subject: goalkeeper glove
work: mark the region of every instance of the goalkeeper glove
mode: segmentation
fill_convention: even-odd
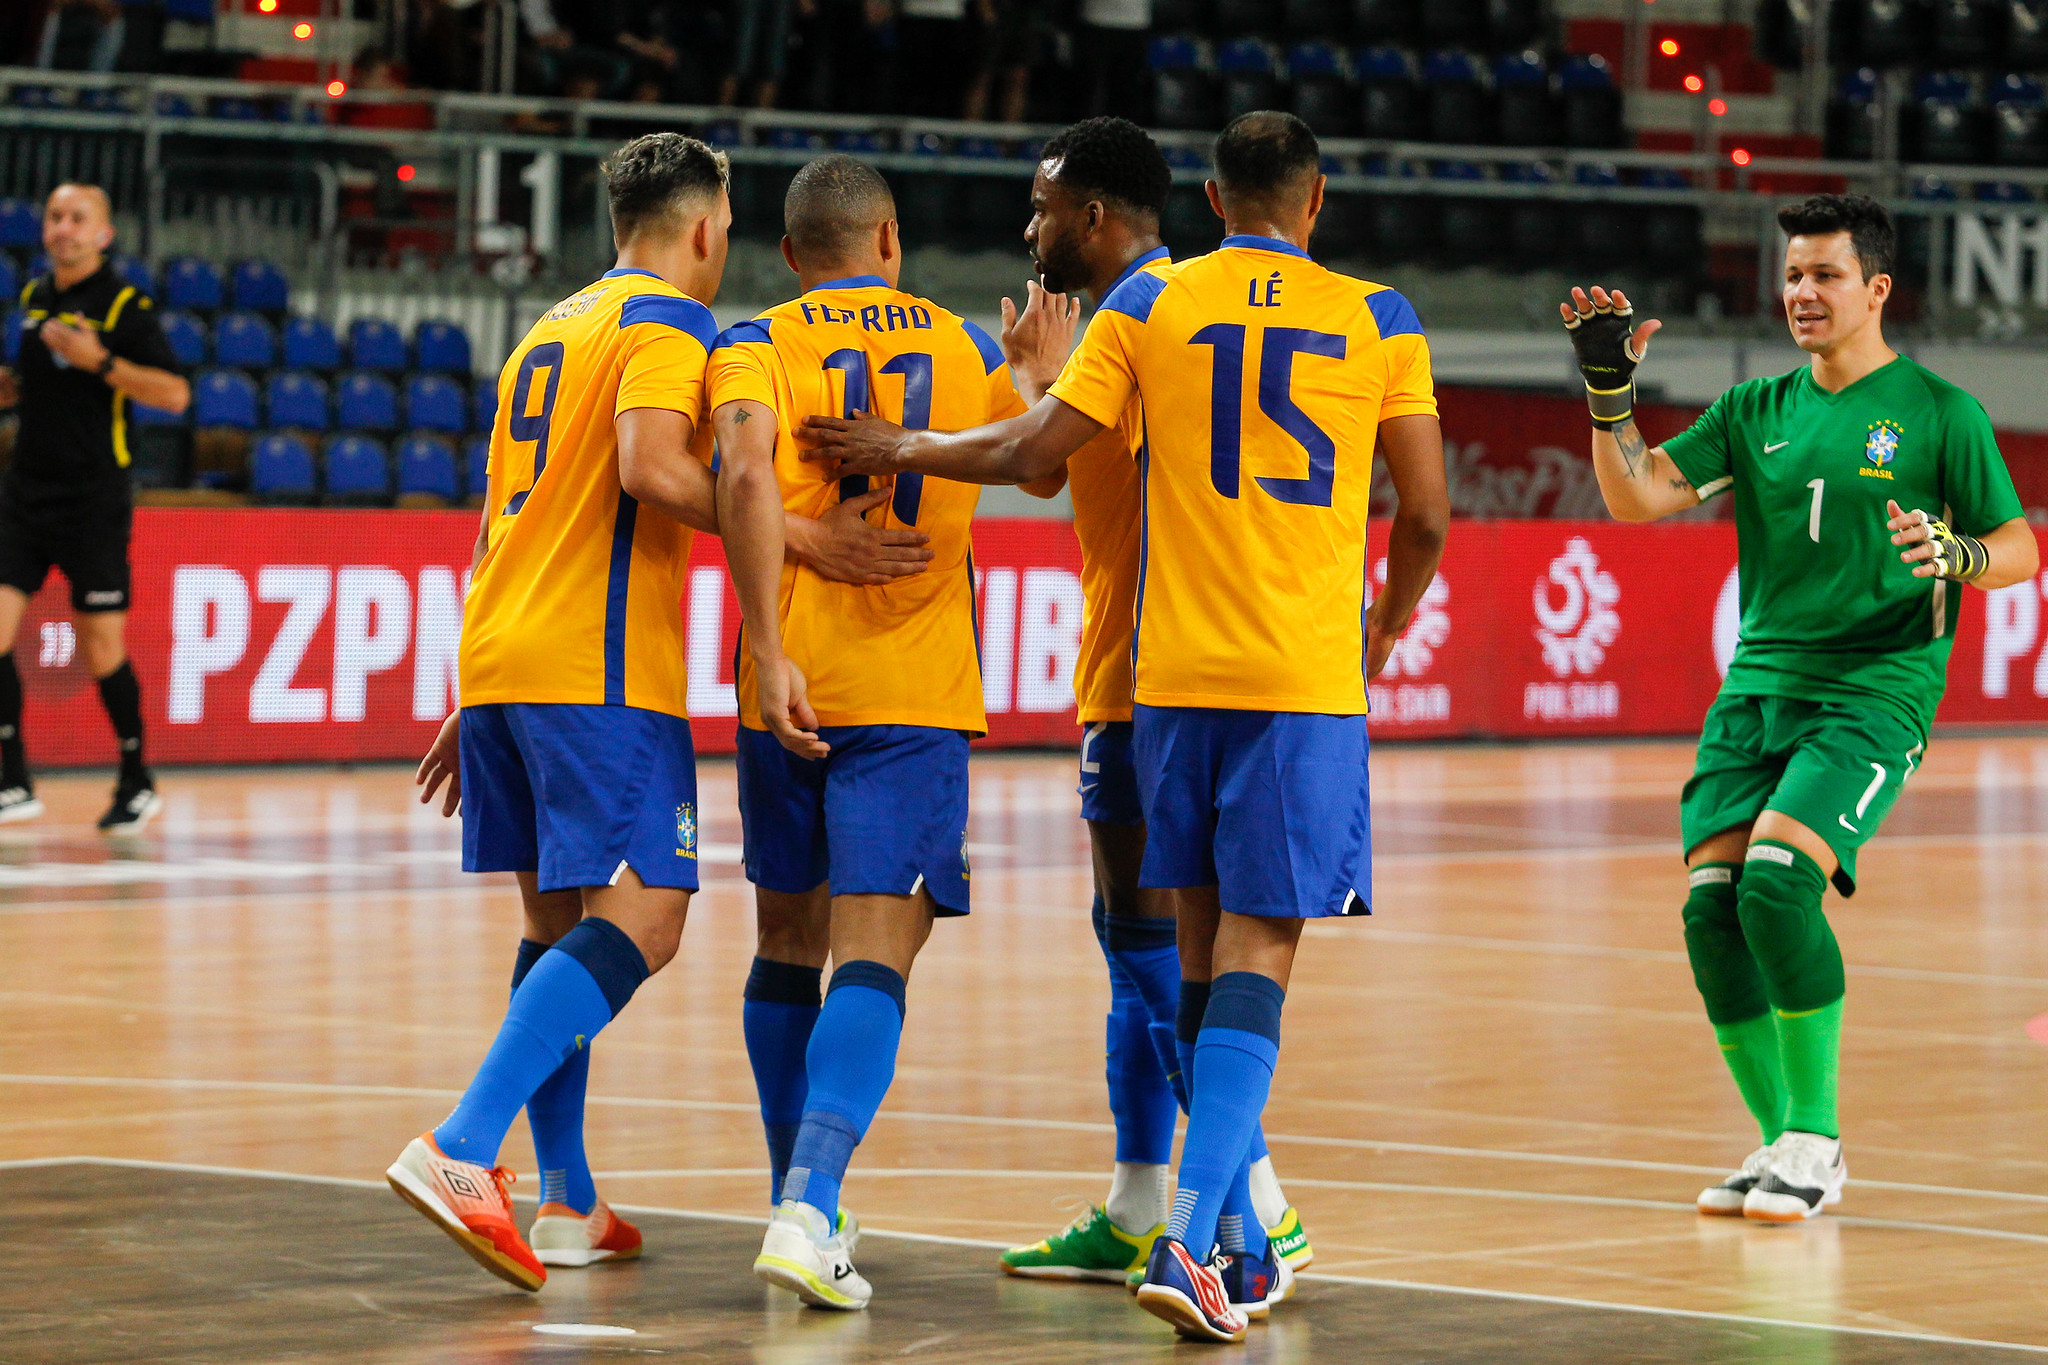
[[[1928,531],[1926,544],[1932,552],[1931,557],[1920,562],[1935,567],[1934,577],[1967,583],[1983,575],[1990,566],[1989,550],[1979,539],[1953,530],[1947,523],[1922,511],[1918,511]]]
[[[1593,426],[1611,431],[1631,420],[1634,397],[1633,373],[1642,357],[1631,344],[1633,307],[1616,309],[1609,304],[1595,304],[1591,312],[1575,311],[1574,317],[1565,323],[1573,344],[1580,372],[1586,385]]]

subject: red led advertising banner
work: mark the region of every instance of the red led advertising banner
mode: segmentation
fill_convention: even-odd
[[[461,598],[476,522],[472,512],[141,509],[136,513],[130,649],[143,683],[152,757],[169,764],[408,759],[421,753],[455,700]],[[1374,737],[1673,735],[1695,732],[1737,636],[1734,530],[1729,522],[1636,526],[1586,521],[1455,522],[1442,569],[1372,696]],[[1077,738],[1070,681],[1082,619],[1077,546],[1064,521],[989,518],[975,526],[989,746],[1070,745]],[[2004,724],[2048,722],[2048,576],[1991,594],[1965,590],[1942,722]],[[112,740],[67,615],[67,587],[56,576],[32,602],[16,649],[27,691],[26,733],[32,761],[41,766],[109,763]],[[730,663],[739,619],[716,539],[698,538],[687,600],[692,724],[700,752],[730,752],[735,721]],[[1374,524],[1371,561],[1383,580],[1385,523]]]

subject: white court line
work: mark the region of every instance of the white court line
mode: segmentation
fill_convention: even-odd
[[[1299,1277],[1309,1281],[1412,1292],[1440,1293],[1594,1311],[1610,1311],[1684,1319],[1919,1342],[1933,1345],[1978,1347],[2048,1356],[2048,1346],[1906,1331],[1584,1299],[1464,1286],[1355,1276],[1309,1271]],[[0,1162],[0,1170],[71,1165],[92,1165],[228,1176],[375,1190],[386,1188],[382,1182],[264,1170],[91,1156],[32,1159]],[[764,1217],[619,1203],[618,1211],[642,1215],[765,1227]],[[862,1236],[969,1248],[1004,1249],[1004,1242],[944,1235],[891,1231],[863,1226]]]
[[[459,1099],[463,1091],[452,1089],[300,1082],[50,1075],[0,1072],[0,1085],[12,1084],[195,1091],[242,1091],[412,1099]],[[1268,1133],[1267,1142],[1366,1151],[1385,1151],[1466,1159],[1638,1170],[1691,1175],[1725,1175],[1728,1167],[1566,1154],[1403,1142],[1390,1140]],[[1114,1133],[1114,1124],[1089,1121],[1040,1119],[883,1109],[877,1113],[876,1120],[1099,1133]],[[2042,1205],[2048,1205],[2048,1194],[1860,1179],[1852,1181],[1858,1188]],[[590,1107],[607,1107],[757,1114],[759,1105],[747,1102],[591,1095],[585,1101]]]

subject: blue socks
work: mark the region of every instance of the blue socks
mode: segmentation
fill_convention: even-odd
[[[829,1228],[837,1225],[840,1187],[852,1152],[863,1137],[891,1083],[905,1012],[905,980],[897,971],[874,961],[854,960],[836,967],[806,1055],[810,1091],[781,1194],[819,1210]]]
[[[743,1032],[755,1080],[771,1165],[770,1205],[778,1203],[804,1113],[809,1084],[805,1055],[820,1011],[821,969],[755,957],[744,991]]]
[[[1098,894],[1092,917],[1108,964],[1112,1000],[1106,1023],[1106,1076],[1110,1106],[1117,1130],[1116,1161],[1160,1165],[1169,1164],[1179,1105],[1153,1041],[1152,1030],[1173,1016],[1178,990],[1178,961],[1174,920],[1107,915]]]
[[[1249,1198],[1247,1176],[1252,1139],[1267,1099],[1278,1052],[1284,991],[1275,981],[1255,973],[1231,972],[1214,979],[1193,1052],[1193,1102],[1168,1234],[1182,1240],[1197,1257],[1205,1257],[1218,1242],[1219,1220],[1227,1212],[1239,1217],[1234,1234],[1256,1252],[1263,1235]]]
[[[540,1201],[565,1205],[586,1216],[595,1206],[596,1193],[583,1143],[583,1121],[591,1050],[587,1045],[571,1055],[527,1100],[527,1115],[541,1177]],[[550,946],[523,938],[519,944],[512,981],[513,994]]]
[[[609,921],[587,917],[537,960],[514,993],[503,1024],[474,1080],[452,1113],[432,1133],[436,1143],[448,1157],[492,1167],[509,1124],[540,1088],[572,1055],[583,1051],[626,1003],[649,974],[644,957],[628,936]]]

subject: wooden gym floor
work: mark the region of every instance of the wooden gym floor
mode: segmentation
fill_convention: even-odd
[[[1048,1233],[1105,1190],[1110,1141],[1100,1070],[1105,977],[1087,918],[1086,846],[1067,756],[983,756],[974,787],[975,915],[939,925],[914,977],[898,1080],[851,1172],[846,1196],[874,1231],[859,1257],[878,1294],[866,1321],[807,1312],[747,1277],[766,1180],[738,1007],[753,935],[728,762],[701,765],[706,885],[677,959],[595,1047],[588,1141],[607,1198],[643,1209],[644,1262],[558,1273],[536,1298],[488,1278],[382,1188],[381,1171],[404,1142],[447,1112],[502,1014],[518,919],[509,885],[459,873],[456,828],[414,804],[406,769],[167,772],[167,810],[144,838],[116,845],[93,834],[105,777],[49,777],[44,818],[0,836],[0,1362],[549,1360],[645,1353],[769,1365],[875,1360],[1166,1360],[1172,1338],[1114,1288],[1004,1281],[992,1248]],[[1310,926],[1289,1002],[1286,1042],[1267,1125],[1278,1168],[1318,1251],[1302,1296],[1217,1359],[1265,1362],[1435,1361],[1962,1362],[2048,1352],[2048,999],[2048,738],[1943,739],[1863,860],[1864,891],[1829,908],[1851,966],[1843,1093],[1852,1182],[1840,1215],[1786,1230],[1695,1217],[1691,1197],[1755,1142],[1699,1010],[1681,948],[1675,798],[1691,757],[1686,744],[1385,748],[1375,757],[1376,917]],[[547,1322],[632,1327],[631,1338],[542,1336]],[[507,1165],[533,1169],[522,1123],[506,1146]]]

